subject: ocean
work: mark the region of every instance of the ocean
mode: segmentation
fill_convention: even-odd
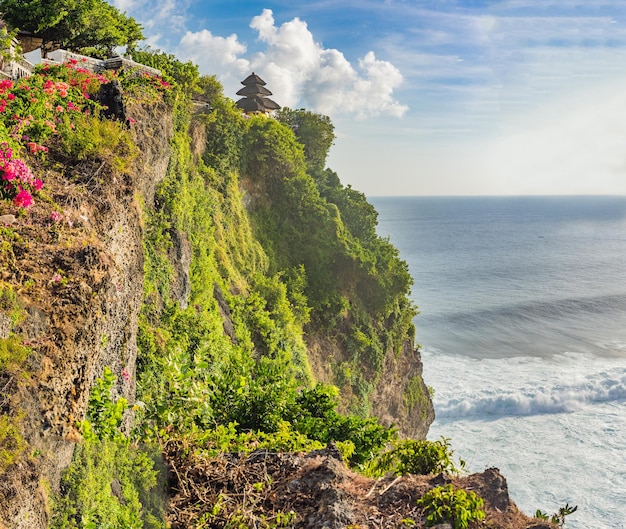
[[[507,478],[510,495],[523,512],[532,516],[538,508],[551,515],[567,503],[578,506],[578,511],[567,518],[566,529],[626,529],[626,197],[379,197],[370,199],[379,213],[378,234],[389,237],[407,263],[415,281],[411,294],[421,313],[415,318],[417,341],[422,345],[425,381],[434,391],[436,418],[427,438],[449,437],[456,456],[464,458],[471,473],[497,466]]]

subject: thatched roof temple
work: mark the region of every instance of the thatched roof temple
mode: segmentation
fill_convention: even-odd
[[[247,114],[260,113],[267,114],[275,110],[279,110],[281,106],[266,96],[272,95],[271,91],[265,88],[266,82],[253,72],[253,73],[240,83],[245,86],[235,94],[243,96],[236,104],[240,108]]]

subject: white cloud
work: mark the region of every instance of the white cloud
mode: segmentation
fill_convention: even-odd
[[[304,106],[312,110],[331,115],[354,115],[360,118],[365,118],[379,115],[402,116],[409,108],[394,99],[393,91],[401,85],[403,78],[399,70],[389,62],[376,59],[375,54],[371,51],[358,61],[358,69],[353,66],[339,50],[326,48],[316,42],[306,23],[297,17],[276,27],[272,11],[265,8],[262,14],[253,18],[250,26],[258,32],[259,40],[268,46],[251,60],[252,66],[268,83],[277,101],[284,106]]]
[[[166,46],[168,43],[159,42],[164,34],[170,35],[184,31],[187,20],[187,14],[191,0],[107,0],[113,5],[122,11],[135,18],[144,28],[147,39],[150,45],[160,46]]]
[[[143,3],[142,0],[113,0],[112,4],[117,8],[123,12],[128,11],[134,8],[138,7]]]
[[[221,81],[227,86],[235,86],[247,73],[250,68],[249,60],[238,57],[247,51],[246,46],[238,40],[237,35],[233,34],[227,37],[215,36],[207,29],[194,33],[189,31],[182,37],[177,50],[176,55],[183,60],[190,60],[199,66],[201,71],[210,74],[219,73]]]

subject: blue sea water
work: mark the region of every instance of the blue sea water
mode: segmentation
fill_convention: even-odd
[[[538,508],[551,514],[566,503],[578,505],[578,511],[569,517],[565,526],[571,529],[626,529],[626,197],[378,197],[370,200],[379,212],[379,234],[390,238],[408,264],[415,282],[411,293],[421,312],[416,318],[417,341],[423,345],[424,379],[435,391],[436,422],[430,427],[429,438],[450,437],[457,455],[466,460],[470,472],[496,466],[506,475],[513,499],[524,512],[532,515]]]

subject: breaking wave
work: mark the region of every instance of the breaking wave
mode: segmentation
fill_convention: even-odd
[[[524,416],[546,414],[571,413],[582,409],[590,405],[626,400],[626,369],[619,374],[599,373],[579,384],[569,385],[551,385],[539,388],[526,386],[518,388],[514,392],[496,391],[489,393],[485,389],[474,395],[468,395],[458,398],[451,398],[444,402],[438,402],[436,407],[437,419],[465,419],[486,420],[512,416]]]

